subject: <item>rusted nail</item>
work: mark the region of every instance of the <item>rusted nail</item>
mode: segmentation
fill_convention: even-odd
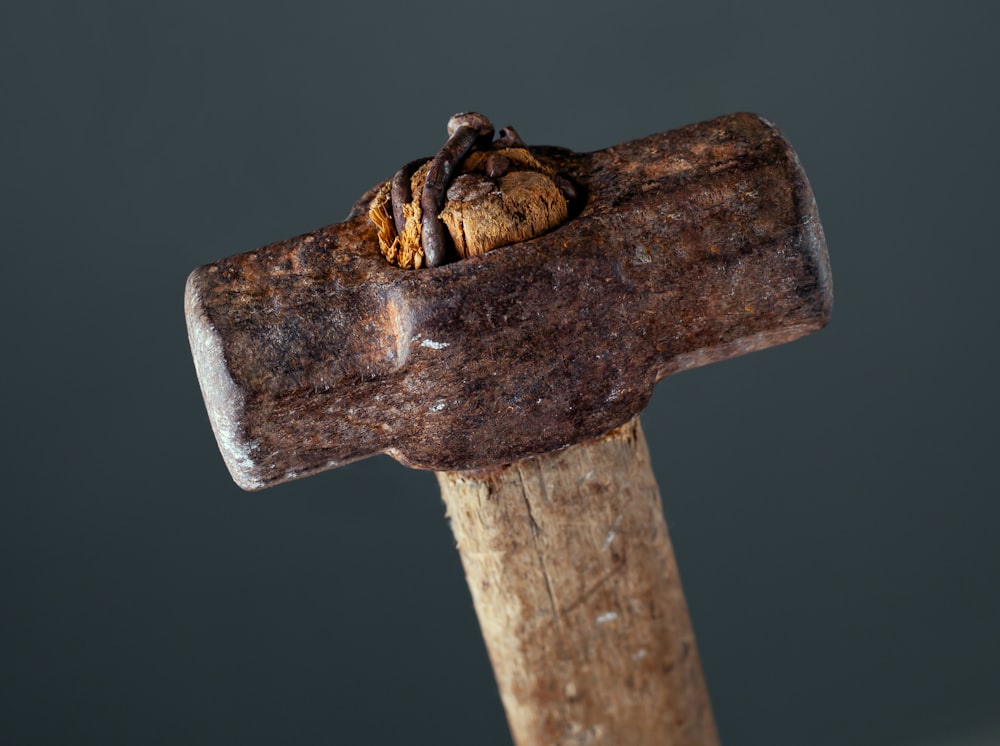
[[[406,221],[403,206],[409,203],[412,197],[411,180],[414,172],[429,159],[421,158],[412,161],[403,166],[393,177],[391,184],[391,202],[394,222],[397,234],[401,235],[405,228]]]
[[[421,198],[421,238],[427,267],[437,267],[443,262],[446,246],[443,224],[438,216],[443,207],[447,188],[457,167],[477,143],[489,144],[494,132],[494,126],[485,116],[475,113],[464,113],[453,116],[448,123],[449,139],[434,158],[428,172]]]
[[[513,147],[522,148],[527,148],[526,144],[512,126],[507,126],[500,129],[498,137],[494,145],[499,148],[509,148]]]
[[[552,177],[555,184],[568,202],[573,202],[577,196],[576,188],[570,180],[560,174],[556,173]]]
[[[498,153],[491,153],[487,158],[485,166],[485,173],[491,178],[497,178],[508,172],[511,164],[510,159]]]

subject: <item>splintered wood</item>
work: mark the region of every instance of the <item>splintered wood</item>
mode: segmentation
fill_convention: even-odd
[[[515,742],[520,746],[712,746],[719,743],[643,433],[636,419],[596,440],[484,473],[438,472],[441,489]]]
[[[568,202],[553,179],[554,173],[523,148],[503,148],[486,152],[473,152],[464,162],[458,174],[447,190],[447,200],[439,217],[452,241],[459,258],[475,256],[495,248],[539,236],[564,222],[568,213]],[[430,160],[414,172],[410,180],[412,199],[402,207],[406,220],[403,232],[398,234],[393,219],[389,181],[379,189],[369,206],[369,217],[376,226],[380,249],[389,262],[404,268],[420,268],[425,264],[421,239],[421,210],[420,199]]]

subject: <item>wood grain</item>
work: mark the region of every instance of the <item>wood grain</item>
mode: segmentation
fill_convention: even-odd
[[[709,746],[719,743],[693,634],[642,430],[636,418],[601,438],[487,472],[437,474],[515,743],[519,746],[585,745],[602,746]]]

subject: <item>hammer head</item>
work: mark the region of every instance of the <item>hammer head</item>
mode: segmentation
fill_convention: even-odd
[[[825,325],[832,301],[828,256],[814,198],[793,150],[771,123],[752,115],[739,113],[584,155],[557,148],[531,148],[534,155],[573,180],[581,195],[580,212],[552,233],[463,261],[418,271],[395,268],[383,259],[366,209],[373,191],[362,197],[344,222],[198,268],[189,277],[185,296],[188,330],[202,391],[219,445],[236,483],[254,490],[383,452],[412,467],[440,470],[481,469],[550,451],[599,435],[627,421],[644,408],[657,381],[668,374],[795,339]]]

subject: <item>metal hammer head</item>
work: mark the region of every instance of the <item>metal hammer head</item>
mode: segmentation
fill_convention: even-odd
[[[452,264],[413,272],[388,265],[378,250],[375,227],[367,219],[368,192],[344,222],[198,268],[187,279],[186,310],[190,340],[204,397],[222,453],[237,484],[255,490],[385,451],[409,466],[440,470],[483,468],[550,451],[603,433],[633,417],[646,405],[656,381],[671,373],[794,339],[826,324],[832,300],[827,252],[814,198],[793,150],[771,123],[753,115],[739,113],[584,155],[557,148],[531,148],[533,155],[572,179],[580,193],[580,212],[551,233]]]

